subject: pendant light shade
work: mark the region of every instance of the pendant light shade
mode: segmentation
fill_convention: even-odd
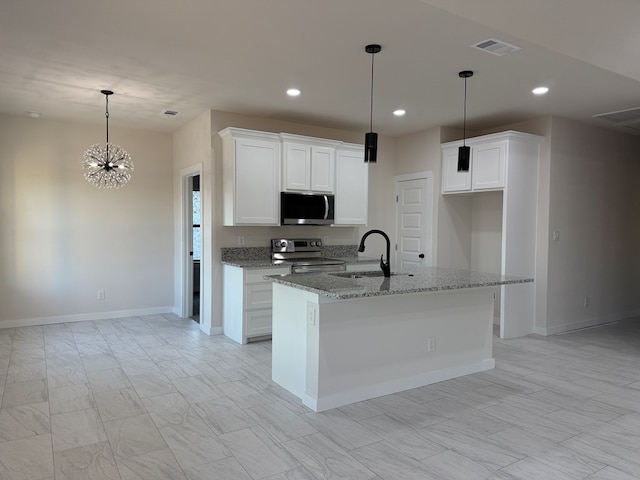
[[[469,70],[459,72],[459,77],[464,79],[464,99],[463,122],[463,146],[459,146],[457,171],[469,171],[470,161],[470,147],[466,146],[466,118],[467,96],[467,78],[472,77],[474,72]]]
[[[124,186],[131,178],[131,173],[134,167],[130,154],[121,147],[115,144],[109,143],[109,121],[108,98],[114,92],[109,90],[101,90],[101,93],[105,95],[106,103],[105,111],[106,125],[106,141],[105,145],[95,144],[90,147],[84,152],[82,166],[85,171],[84,176],[87,181],[99,188],[118,189]]]
[[[370,131],[365,136],[365,150],[364,163],[375,163],[377,160],[377,146],[378,134],[374,132],[372,127],[373,109],[374,89],[373,91],[374,71],[374,58],[375,54],[380,52],[382,47],[377,44],[370,44],[365,47],[365,52],[371,54],[371,72],[370,95]]]

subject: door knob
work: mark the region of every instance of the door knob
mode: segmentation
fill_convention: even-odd
[[[425,257],[426,256],[422,253],[418,255],[421,259]]]

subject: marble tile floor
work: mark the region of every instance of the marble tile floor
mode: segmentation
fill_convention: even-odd
[[[359,403],[319,414],[312,412],[270,380],[270,342],[240,346],[221,336],[206,337],[195,322],[170,315],[150,316],[0,330],[0,480],[153,480],[176,479],[203,480],[423,479],[461,480],[480,479],[627,480],[640,478],[640,320],[550,337],[531,336],[505,341],[495,338],[497,369]]]

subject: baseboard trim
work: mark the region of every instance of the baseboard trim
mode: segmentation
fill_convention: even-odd
[[[569,323],[548,328],[544,327],[535,327],[534,332],[545,336],[555,335],[572,331],[598,326],[629,319],[640,316],[640,311],[633,311],[629,312],[623,312],[611,315],[601,318],[592,318],[576,322]]]
[[[101,312],[82,314],[67,315],[13,320],[0,321],[0,328],[9,328],[66,323],[100,320],[129,317],[173,313],[173,306],[167,306],[165,307],[158,307],[117,311]]]
[[[357,402],[435,383],[495,368],[495,359],[487,359],[472,364],[442,369],[422,374],[366,386],[345,392],[326,396],[316,399],[305,393],[302,399],[302,403],[317,412],[323,411]]]

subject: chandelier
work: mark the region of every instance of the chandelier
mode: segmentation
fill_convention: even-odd
[[[82,166],[85,171],[84,176],[87,181],[99,188],[118,189],[124,186],[131,178],[131,173],[134,167],[130,154],[120,146],[109,143],[109,121],[108,98],[115,92],[108,90],[101,90],[101,93],[105,95],[106,103],[105,113],[106,123],[106,145],[95,144],[90,147],[84,152]]]

